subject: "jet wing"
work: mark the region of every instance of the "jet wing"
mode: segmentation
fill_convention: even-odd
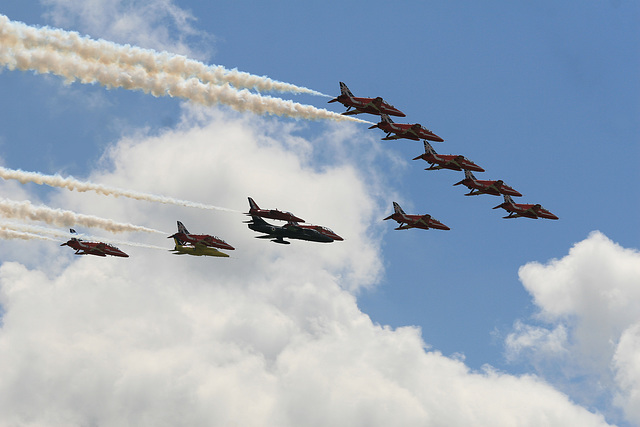
[[[101,251],[96,248],[92,248],[91,250],[87,251],[88,250],[83,250],[79,252],[77,252],[77,254],[82,255],[94,255],[104,257],[106,257],[106,253],[103,251]]]
[[[431,215],[427,214],[425,214],[417,220],[415,221],[414,226],[417,227],[422,228],[427,227],[425,228],[430,228]]]
[[[102,256],[107,256],[106,245],[102,243],[99,243],[91,249],[91,253],[95,255]]]
[[[365,113],[365,111],[363,111],[357,108],[355,108],[355,109],[341,113],[341,115],[349,116],[350,115],[354,115],[358,114]]]

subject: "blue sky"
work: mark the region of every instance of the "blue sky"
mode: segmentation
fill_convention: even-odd
[[[411,140],[379,141],[384,134],[363,124],[341,124],[234,113],[224,106],[220,114],[262,130],[272,139],[281,136],[312,172],[331,174],[343,166],[357,171],[351,192],[363,187],[367,194],[353,196],[356,206],[337,212],[330,187],[318,192],[318,208],[300,194],[314,190],[279,184],[268,164],[235,171],[217,184],[254,178],[270,186],[268,194],[237,194],[229,209],[246,209],[246,197],[252,195],[261,206],[277,196],[277,207],[330,227],[347,239],[365,235],[379,251],[368,284],[365,276],[356,290],[336,281],[354,295],[357,306],[374,324],[396,328],[418,326],[425,345],[447,357],[462,358],[469,369],[480,372],[487,364],[509,375],[534,374],[589,411],[603,413],[608,422],[632,426],[639,416],[612,399],[624,389],[616,378],[620,371],[604,373],[585,362],[573,373],[568,358],[551,356],[533,344],[517,352],[505,343],[508,336],[525,338],[519,323],[550,333],[562,326],[569,331],[564,348],[582,362],[594,355],[587,352],[581,360],[581,320],[589,316],[581,311],[551,314],[534,282],[525,287],[517,272],[526,263],[565,259],[572,247],[597,231],[622,247],[638,251],[640,202],[634,185],[640,177],[636,163],[640,156],[639,5],[628,1],[574,2],[417,2],[399,7],[383,2],[247,2],[219,3],[174,1],[168,13],[151,13],[138,2],[89,2],[87,8],[73,2],[9,0],[0,9],[1,14],[33,26],[49,25],[120,43],[173,51],[204,61],[304,86],[335,97],[343,80],[356,96],[381,96],[408,115],[396,122],[419,122],[446,140],[433,146],[440,154],[463,154],[487,170],[475,175],[480,179],[501,179],[522,193],[522,203],[541,203],[561,220],[503,220],[504,212],[490,209],[502,202],[495,196],[464,197],[464,188],[451,186],[462,178],[462,171],[424,171],[425,163],[410,160],[423,152],[422,144]],[[190,120],[201,124],[183,100],[77,83],[65,85],[60,77],[4,69],[0,75],[3,98],[0,117],[0,157],[7,168],[96,179],[107,176],[124,187],[128,182],[108,154],[121,140],[147,140],[190,130]],[[393,224],[377,222],[392,212],[392,201],[398,201],[408,214],[429,214],[451,227],[451,231],[393,231]],[[81,195],[60,195],[47,188],[30,185],[15,189],[11,192],[23,192],[50,205],[66,200],[74,207],[82,207]],[[139,12],[149,25],[126,31],[91,13],[91,6],[105,16]],[[203,197],[208,184],[200,182],[201,188],[174,186],[152,190],[182,198]],[[341,113],[339,104],[326,104],[327,98],[308,95],[271,94]],[[5,250],[1,262],[19,261],[52,274],[75,260],[68,258],[41,267]],[[320,249],[302,243],[310,258],[333,250],[340,242]],[[160,153],[145,151],[149,166],[164,164]],[[618,324],[609,339],[621,342],[628,325]],[[363,216],[335,224],[325,220],[356,212]],[[580,384],[588,388],[599,381],[606,385],[602,391],[578,392]],[[201,229],[212,222],[202,221],[191,230],[223,235],[223,231]],[[279,250],[276,265],[286,264],[290,246]],[[176,22],[177,10],[191,15],[186,24]],[[339,228],[354,222],[362,223],[363,231]],[[29,246],[48,243],[19,242],[21,252]],[[171,223],[149,225],[171,231]],[[250,244],[262,248],[267,242],[255,240]],[[296,137],[310,142],[300,149]],[[191,268],[192,259],[175,268]],[[37,252],[56,256],[56,249]],[[605,289],[610,279],[605,277],[599,285]],[[218,205],[218,200],[197,200]],[[384,268],[376,275],[377,262]]]

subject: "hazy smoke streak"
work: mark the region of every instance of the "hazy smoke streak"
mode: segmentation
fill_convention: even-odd
[[[11,230],[16,232],[27,233],[44,239],[64,242],[73,237],[80,239],[92,241],[97,241],[117,245],[122,245],[161,250],[171,250],[169,248],[134,242],[116,240],[103,237],[89,235],[81,233],[72,234],[69,232],[64,232],[60,230],[33,225],[15,223],[11,222],[7,223],[0,223],[0,230]],[[46,236],[51,236],[59,238],[64,240],[52,239]]]
[[[17,202],[5,199],[0,199],[0,215],[10,218],[26,219],[45,222],[57,226],[73,227],[79,225],[87,227],[101,228],[114,233],[136,231],[164,234],[168,234],[166,232],[126,223],[119,223],[112,220],[89,215],[80,214],[66,210],[55,209],[44,206],[34,206],[28,201]]]
[[[6,228],[4,226],[0,226],[0,239],[14,239],[29,240],[33,240],[37,239],[51,241],[57,241],[49,237],[30,233],[26,232],[18,231]]]
[[[141,90],[152,95],[178,97],[209,106],[217,104],[225,104],[238,111],[248,111],[258,114],[272,114],[295,118],[315,120],[320,119],[328,119],[340,121],[370,122],[287,100],[254,94],[245,89],[237,90],[227,83],[221,86],[202,83],[197,77],[186,78],[165,72],[149,73],[141,67],[122,68],[117,62],[108,64],[83,59],[75,54],[59,52],[49,46],[33,49],[26,49],[20,41],[10,38],[0,39],[0,64],[10,69],[33,70],[39,73],[51,73],[64,77],[68,83],[76,81],[87,84],[98,83],[108,88],[122,88],[132,90]]]
[[[90,60],[108,64],[116,63],[123,67],[143,67],[148,73],[160,73],[175,74],[184,78],[196,77],[204,83],[222,84],[228,83],[237,88],[254,88],[259,91],[273,91],[303,93],[329,97],[317,91],[287,83],[273,80],[265,76],[259,76],[235,70],[229,70],[222,66],[211,66],[181,55],[118,44],[103,40],[94,40],[75,32],[45,27],[41,28],[32,27],[20,22],[12,21],[6,16],[0,15],[0,40],[13,44],[22,43],[26,48],[49,47],[63,53],[73,53],[86,60]]]
[[[16,180],[23,184],[30,183],[68,189],[68,190],[82,192],[93,191],[99,194],[106,195],[110,195],[116,197],[120,196],[140,200],[163,203],[195,208],[233,212],[239,213],[240,211],[190,201],[182,200],[164,196],[112,187],[93,183],[80,181],[72,177],[63,177],[59,175],[45,175],[35,172],[28,172],[20,170],[14,170],[0,167],[0,178],[7,180],[9,179]]]

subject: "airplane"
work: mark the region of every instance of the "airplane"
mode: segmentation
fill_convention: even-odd
[[[169,238],[176,238],[183,242],[191,245],[195,247],[201,246],[204,247],[210,247],[229,250],[234,250],[235,248],[230,245],[219,237],[210,235],[196,235],[190,234],[184,225],[179,221],[177,220],[178,232],[168,237]]]
[[[545,209],[539,204],[515,204],[510,195],[503,195],[504,199],[503,203],[493,208],[494,209],[502,208],[509,212],[509,214],[503,218],[507,219],[509,218],[526,217],[534,219],[543,218],[556,220],[560,218]]]
[[[368,129],[379,128],[388,134],[381,140],[394,140],[402,138],[417,140],[424,139],[437,142],[443,142],[443,139],[428,129],[417,123],[415,124],[397,124],[393,122],[387,114],[381,114],[381,121]],[[391,137],[391,133],[396,134]]]
[[[290,212],[283,212],[276,209],[274,210],[260,209],[254,200],[250,196],[248,199],[249,201],[250,209],[247,215],[260,217],[291,222],[305,222],[304,220],[294,215]]]
[[[213,247],[208,247],[201,245],[196,244],[195,246],[190,245],[180,240],[176,237],[174,237],[175,245],[174,249],[172,251],[173,254],[181,255],[186,254],[196,256],[204,256],[225,257],[229,257],[229,255],[220,251]]]
[[[341,95],[327,102],[341,102],[348,110],[341,115],[353,115],[363,113],[367,113],[377,115],[385,114],[393,116],[405,117],[405,114],[390,104],[385,101],[380,97],[372,98],[355,97],[344,82],[340,82]],[[351,107],[355,110],[350,111]]]
[[[393,219],[400,224],[395,230],[404,230],[414,228],[428,229],[432,228],[444,230],[450,230],[450,228],[432,217],[428,214],[424,215],[407,215],[397,203],[393,201],[394,213],[383,220]]]
[[[248,221],[248,226],[250,229],[260,233],[266,233],[255,238],[268,239],[272,239],[271,241],[275,243],[286,244],[292,243],[283,239],[285,238],[303,240],[328,243],[338,240],[344,240],[342,238],[329,229],[325,227],[309,225],[301,225],[296,223],[290,222],[282,226],[278,226],[268,223],[260,217],[253,215],[251,221]]]
[[[484,172],[484,169],[472,162],[468,159],[461,155],[441,155],[437,154],[431,145],[425,140],[424,143],[425,153],[414,158],[413,160],[422,159],[428,162],[431,166],[425,170],[449,169],[454,170],[470,170],[480,172]]]
[[[334,240],[343,241],[344,239],[340,236],[327,227],[322,226],[318,225],[295,224],[299,227],[303,229],[314,230]]]
[[[129,257],[129,255],[120,250],[116,246],[101,242],[88,242],[74,237],[59,246],[69,246],[76,250],[75,255],[94,255],[104,257],[108,255],[119,257]],[[75,229],[70,229],[71,234],[76,234]]]
[[[508,195],[516,197],[520,197],[523,195],[511,187],[506,185],[502,180],[493,181],[491,180],[477,180],[470,170],[464,170],[465,175],[465,179],[452,185],[456,186],[462,184],[472,190],[464,195],[467,196],[482,194],[501,195]]]

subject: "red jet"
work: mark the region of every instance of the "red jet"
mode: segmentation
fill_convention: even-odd
[[[504,203],[500,204],[492,209],[502,208],[509,212],[509,215],[502,217],[506,219],[509,218],[526,217],[534,219],[543,218],[556,220],[560,218],[545,209],[539,204],[516,204],[509,195],[503,195],[504,199]]]
[[[260,209],[253,199],[250,196],[248,199],[249,201],[250,209],[247,215],[284,221],[297,223],[298,222],[304,222],[304,220],[296,216],[289,212],[285,212],[277,210]]]
[[[388,134],[381,140],[394,140],[404,138],[414,140],[419,140],[424,139],[437,142],[443,142],[443,139],[428,129],[417,123],[415,124],[397,124],[392,121],[388,115],[382,113],[381,117],[381,121],[377,124],[370,127],[368,129],[379,128]],[[391,137],[391,133],[396,134]]]
[[[219,237],[210,235],[198,235],[190,234],[184,225],[179,221],[177,220],[178,232],[168,237],[169,238],[177,238],[181,242],[190,244],[196,247],[200,246],[217,248],[229,250],[234,250],[235,248],[230,245]]]
[[[484,169],[472,162],[468,159],[461,155],[438,155],[430,144],[425,139],[424,143],[425,153],[412,160],[423,159],[432,165],[424,170],[450,169],[453,170],[468,170],[480,172],[484,172]]]
[[[383,219],[385,220],[392,219],[401,224],[394,230],[403,230],[411,228],[415,228],[428,229],[432,228],[444,230],[450,230],[450,228],[433,218],[429,214],[423,215],[407,215],[397,203],[393,201],[394,212],[393,214]]]
[[[508,186],[501,180],[494,181],[490,180],[477,180],[473,174],[469,170],[465,170],[465,179],[452,185],[456,186],[462,184],[472,190],[464,195],[467,196],[482,194],[501,195],[508,195],[516,197],[520,197],[523,195],[509,186]]]
[[[76,250],[75,255],[94,255],[104,257],[108,255],[119,257],[129,257],[129,255],[120,250],[116,246],[101,242],[87,242],[77,238],[71,238],[70,240],[60,245],[61,246],[69,246]],[[75,230],[70,229],[71,234],[76,234]]]
[[[344,82],[340,82],[341,95],[327,102],[331,103],[336,101],[341,103],[347,107],[347,111],[341,114],[345,115],[353,115],[363,113],[367,113],[377,115],[385,114],[393,116],[405,117],[405,114],[386,102],[381,97],[371,98],[354,97],[354,96]],[[353,107],[354,111],[348,111]]]

